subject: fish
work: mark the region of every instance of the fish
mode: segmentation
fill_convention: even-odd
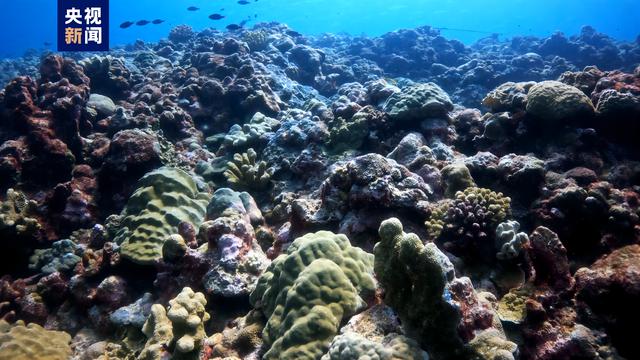
[[[225,18],[225,16],[220,14],[215,13],[210,15],[209,14],[209,19],[214,20],[220,20],[224,18]]]
[[[160,24],[166,21],[161,19],[160,19],[156,19],[152,21],[152,24],[156,24],[154,25]]]
[[[230,31],[238,30],[242,28],[242,26],[235,24],[231,24],[227,26],[226,25],[226,29]]]
[[[246,5],[250,3],[249,1],[245,0],[239,0],[238,3],[238,4],[242,5]]]
[[[186,9],[189,11],[195,11],[199,10],[199,8],[195,6],[191,6]]]
[[[120,23],[120,28],[124,29],[128,28],[134,24],[134,23],[130,21],[126,21],[121,24]]]
[[[290,36],[295,37],[299,37],[303,36],[298,32],[293,30],[287,30],[286,33],[287,34]]]
[[[149,24],[150,22],[146,20],[141,20],[136,22],[136,25],[141,26],[143,26]]]
[[[42,44],[46,47],[49,47],[53,44],[50,42],[45,42]]]

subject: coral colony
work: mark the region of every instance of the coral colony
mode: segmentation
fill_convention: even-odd
[[[177,26],[159,43],[139,42],[104,53],[33,54],[1,62],[0,131],[0,360],[316,359],[321,360],[396,359],[472,360],[638,359],[637,330],[640,313],[640,43],[621,43],[586,26],[578,36],[518,37],[504,41],[490,36],[468,47],[428,27],[393,32],[376,38],[341,35],[303,36],[275,22],[224,32]]]

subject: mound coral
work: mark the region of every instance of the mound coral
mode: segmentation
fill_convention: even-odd
[[[53,243],[51,249],[36,249],[33,255],[31,256],[29,268],[32,270],[40,271],[45,274],[50,274],[56,272],[68,272],[72,270],[78,262],[82,261],[83,250],[71,240],[65,239]]]
[[[409,122],[413,121],[418,122],[426,119],[442,117],[446,117],[449,111],[453,110],[453,104],[446,92],[437,85],[433,83],[427,83],[412,85],[402,89],[402,91],[391,95],[387,100],[383,107],[392,119],[399,122]]]
[[[3,320],[0,320],[0,360],[68,360],[72,353],[69,343],[71,342],[71,336],[64,332],[47,330],[36,324],[32,324],[26,325],[20,321],[13,325],[9,324]]]
[[[527,99],[526,112],[540,119],[543,119],[551,124],[567,120],[572,120],[581,116],[593,116],[595,113],[595,109],[590,99],[580,90],[572,86],[556,81],[543,81],[531,87],[529,91]]]
[[[318,359],[326,352],[342,321],[352,315],[365,304],[363,298],[372,297],[375,287],[373,276],[373,257],[356,247],[351,246],[347,237],[324,231],[320,231],[296,239],[289,247],[286,253],[275,259],[258,281],[255,291],[251,295],[251,303],[266,315],[268,321],[262,335],[268,351],[264,355],[265,359],[295,358],[300,359]]]
[[[488,94],[482,101],[483,105],[489,108],[493,112],[503,112],[507,111],[512,112],[524,111],[527,103],[527,94],[530,89],[536,82],[524,82],[520,83],[508,82],[499,86]]]
[[[187,222],[196,228],[203,221],[206,213],[206,207],[210,198],[208,194],[199,192],[193,179],[185,172],[176,168],[164,167],[149,173],[140,179],[136,190],[129,200],[121,215],[120,227],[115,236],[114,241],[120,244],[120,251],[122,256],[134,262],[142,264],[150,264],[162,259],[162,245],[169,236],[178,232],[178,225],[182,222]]]

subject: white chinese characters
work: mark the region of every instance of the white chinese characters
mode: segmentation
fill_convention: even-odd
[[[69,24],[74,23],[81,25],[82,25],[82,16],[80,11],[81,10],[74,7],[67,9],[65,17],[65,24]]]

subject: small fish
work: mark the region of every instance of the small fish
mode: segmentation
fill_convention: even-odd
[[[225,16],[220,14],[215,13],[210,15],[209,14],[209,19],[214,20],[220,20],[224,18],[225,18]]]
[[[195,6],[191,6],[186,9],[189,11],[195,11],[199,10],[199,8]]]
[[[226,8],[221,8],[220,10],[221,12],[226,10],[224,9]]]
[[[130,21],[127,21],[120,24],[120,28],[124,29],[128,28],[134,24],[134,23]]]
[[[156,19],[152,21],[152,25],[153,24],[157,25],[162,23],[166,21],[161,19],[160,19]]]
[[[136,21],[136,25],[140,26],[144,26],[150,23],[149,21],[145,20],[141,20],[137,22]]]
[[[295,37],[299,37],[303,36],[298,32],[293,30],[287,30],[286,33],[287,34],[290,36]]]
[[[238,3],[238,4],[242,5],[246,5],[250,3],[249,1],[245,0],[239,0]]]
[[[230,31],[233,31],[238,30],[242,28],[242,26],[235,24],[231,24],[227,26],[226,25],[226,29]]]
[[[45,42],[42,44],[46,47],[49,47],[53,44],[50,42]]]

